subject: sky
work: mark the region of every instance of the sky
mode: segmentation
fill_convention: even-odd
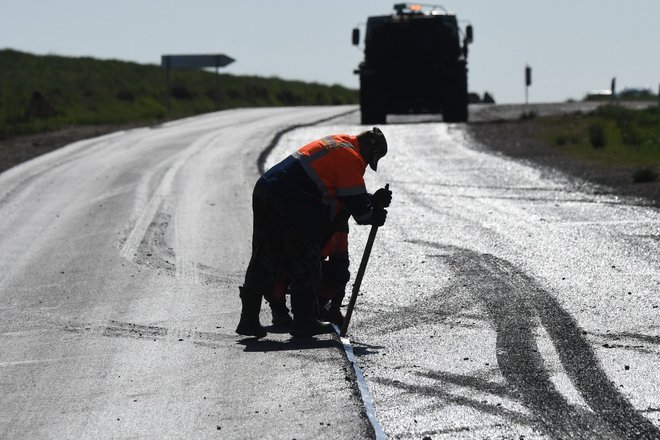
[[[56,0],[0,0],[0,47],[34,53],[114,59],[159,65],[162,54],[186,54],[223,53],[235,59],[234,63],[222,69],[225,73],[267,76],[340,85],[358,89],[360,83],[353,71],[362,59],[362,49],[351,45],[351,29],[366,22],[367,16],[389,14],[396,0],[259,0],[248,1],[210,0]],[[617,89],[647,87],[657,93],[660,82],[660,0],[462,0],[445,0],[441,5],[458,16],[463,28],[469,23],[474,27],[474,38],[469,57],[469,89],[481,95],[487,91],[500,103],[519,103],[525,100],[524,68],[528,64],[532,69],[532,84],[529,89],[529,102],[560,102],[570,99],[581,99],[591,90],[608,89],[612,78],[617,77]]]

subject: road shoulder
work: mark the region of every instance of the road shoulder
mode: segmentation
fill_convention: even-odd
[[[632,183],[633,168],[626,166],[598,166],[574,160],[563,155],[556,149],[541,138],[538,120],[526,120],[483,122],[468,125],[468,132],[481,147],[520,160],[545,168],[550,172],[554,171],[563,173],[572,178],[576,184],[592,192],[626,196],[637,198],[644,204],[660,207],[660,182],[638,183]]]

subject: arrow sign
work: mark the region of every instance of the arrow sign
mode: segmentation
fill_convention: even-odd
[[[223,54],[200,54],[198,55],[162,55],[161,60],[161,67],[168,69],[183,69],[204,68],[213,67],[217,68],[227,66],[236,60]]]

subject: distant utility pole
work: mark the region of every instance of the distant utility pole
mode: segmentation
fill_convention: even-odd
[[[611,85],[610,89],[611,93],[611,97],[614,98],[616,97],[616,77],[613,77],[611,81]]]
[[[525,104],[528,105],[528,91],[529,87],[532,83],[532,70],[530,66],[526,64],[525,71]]]

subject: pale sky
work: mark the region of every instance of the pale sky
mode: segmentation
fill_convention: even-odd
[[[161,54],[225,53],[237,61],[223,70],[227,73],[272,76],[358,88],[358,77],[352,72],[362,59],[362,50],[350,45],[351,28],[366,21],[367,16],[389,14],[396,0],[258,0],[248,1],[208,0],[115,0],[103,2],[92,0],[0,0],[0,46],[33,53],[81,56],[159,64]],[[563,0],[547,1],[525,0],[447,0],[439,4],[456,14],[464,27],[468,21],[474,26],[475,40],[469,51],[469,89],[480,94],[488,90],[499,103],[524,102],[524,68],[527,63],[533,68],[533,83],[529,90],[529,102],[553,102],[582,98],[589,90],[609,88],[611,78],[617,76],[617,87],[648,87],[657,93],[660,80],[660,0]]]

